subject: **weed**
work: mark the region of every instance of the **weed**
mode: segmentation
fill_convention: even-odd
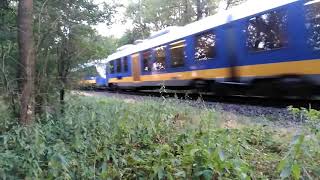
[[[174,100],[166,99],[160,102],[148,101],[132,103],[111,98],[101,99],[70,96],[65,111],[65,115],[53,114],[45,117],[31,127],[20,127],[19,125],[10,123],[10,117],[1,112],[1,124],[11,124],[11,127],[3,128],[0,132],[0,178],[5,179],[269,179],[290,177],[317,177],[319,166],[319,148],[310,137],[297,138],[291,145],[274,137],[274,133],[266,128],[252,126],[227,129],[222,127],[219,120],[220,116],[218,112],[203,107],[199,108],[181,104]],[[275,173],[279,162],[279,174]],[[281,162],[281,157],[285,157]]]

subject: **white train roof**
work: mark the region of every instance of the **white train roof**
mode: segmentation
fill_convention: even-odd
[[[250,0],[246,2],[229,10],[220,12],[212,16],[207,17],[203,19],[179,28],[176,28],[168,33],[164,35],[157,37],[153,39],[147,39],[142,43],[132,46],[131,46],[126,49],[117,52],[109,56],[105,62],[107,62],[142,51],[159,46],[166,43],[181,39],[190,35],[198,33],[218,26],[226,24],[232,21],[238,20],[267,10],[272,9],[294,2],[298,1],[300,0]]]

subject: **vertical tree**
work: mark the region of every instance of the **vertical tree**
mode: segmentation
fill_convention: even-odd
[[[201,0],[196,0],[196,10],[197,20],[200,20],[202,17],[202,12],[203,14],[202,8],[202,4],[203,4]]]
[[[37,64],[36,85],[36,113],[40,114],[48,110],[44,109],[50,105],[49,101],[53,101],[60,100],[62,113],[65,99],[65,92],[70,83],[70,70],[78,64],[84,63],[91,59],[98,58],[94,56],[97,50],[93,51],[90,46],[85,46],[93,41],[96,33],[91,26],[103,22],[110,26],[117,3],[107,3],[96,4],[91,0],[39,0],[34,1],[35,15],[35,28],[36,56],[39,61]],[[60,94],[58,98],[54,95]],[[103,56],[106,57],[107,53]]]
[[[34,107],[33,97],[34,97],[33,91],[34,89],[34,73],[35,61],[33,39],[33,0],[20,0],[18,10],[18,33],[19,55],[19,59],[21,64],[18,68],[19,73],[21,82],[19,84],[19,88],[21,92],[20,105],[20,123],[26,125],[32,123]]]

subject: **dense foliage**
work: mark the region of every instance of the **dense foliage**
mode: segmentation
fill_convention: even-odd
[[[125,34],[120,40],[120,44],[124,44],[131,43],[138,39],[143,39],[147,38],[150,32],[157,31],[165,28],[169,26],[183,26],[206,17],[215,14],[219,9],[228,9],[241,3],[246,0],[174,0],[176,1],[168,0],[140,0],[138,1],[131,1],[126,7],[126,14],[125,21],[129,22],[132,24],[131,28],[127,30]]]
[[[96,99],[72,96],[66,106],[66,113],[64,117],[53,114],[48,114],[31,127],[22,127],[14,123],[4,112],[5,107],[1,104],[0,144],[0,178],[5,179],[99,179],[167,179],[215,179],[219,178],[236,179],[255,179],[266,178],[273,179],[289,177],[296,179],[303,177],[307,179],[319,177],[320,152],[319,137],[312,134],[305,136],[296,136],[291,144],[275,130],[271,130],[267,128],[251,126],[239,129],[226,129],[219,120],[220,113],[202,107],[196,108],[170,100],[156,102],[149,100],[143,103],[130,100],[123,101],[112,99]],[[319,119],[319,113],[315,116],[313,112],[313,118]]]
[[[40,115],[49,109],[46,108],[60,100],[63,105],[64,95],[64,90],[70,87],[73,81],[77,81],[79,76],[73,76],[72,71],[81,64],[98,59],[105,58],[116,49],[116,44],[114,38],[110,38],[99,36],[92,26],[101,23],[111,24],[117,5],[111,1],[108,3],[97,4],[92,1],[86,0],[79,0],[75,1],[71,0],[62,1],[52,0],[33,0],[33,38],[35,43],[34,47],[30,45],[29,50],[35,52],[36,66],[31,70],[35,74],[27,81],[35,87],[31,94],[33,103],[36,108],[30,108],[32,113],[34,110],[36,115]],[[17,117],[22,106],[19,102],[21,98],[21,84],[28,79],[23,73],[25,68],[19,60],[19,52],[17,32],[17,27],[18,1],[11,0],[0,5],[0,60],[1,64],[0,73],[0,92],[5,98],[5,103],[10,104],[10,109]]]

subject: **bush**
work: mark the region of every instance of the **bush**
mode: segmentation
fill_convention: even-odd
[[[261,127],[249,127],[241,129],[228,129],[220,127],[218,119],[218,112],[204,108],[197,108],[180,104],[172,100],[165,100],[161,102],[148,101],[142,102],[122,101],[114,99],[98,99],[72,96],[65,108],[65,115],[48,115],[40,120],[31,127],[21,127],[17,125],[0,132],[0,176],[4,179],[192,179],[213,179],[224,178],[228,179],[279,178],[280,172],[276,173],[277,165],[290,147],[288,143],[283,143],[280,139],[275,137],[273,132]],[[314,169],[308,168],[310,177],[317,177],[316,166],[319,170],[319,157],[311,155],[315,159],[307,159],[315,162],[310,164]],[[305,159],[305,154],[294,158],[300,160]]]
[[[281,161],[277,169],[281,172],[280,177],[283,178],[293,177],[293,179],[300,179],[301,177],[305,177],[309,179],[314,179],[311,177],[320,177],[320,115],[320,111],[312,109],[304,109],[306,108],[299,109],[290,107],[290,109],[296,117],[305,117],[306,121],[304,127],[294,136],[290,146],[289,150],[286,155]]]

